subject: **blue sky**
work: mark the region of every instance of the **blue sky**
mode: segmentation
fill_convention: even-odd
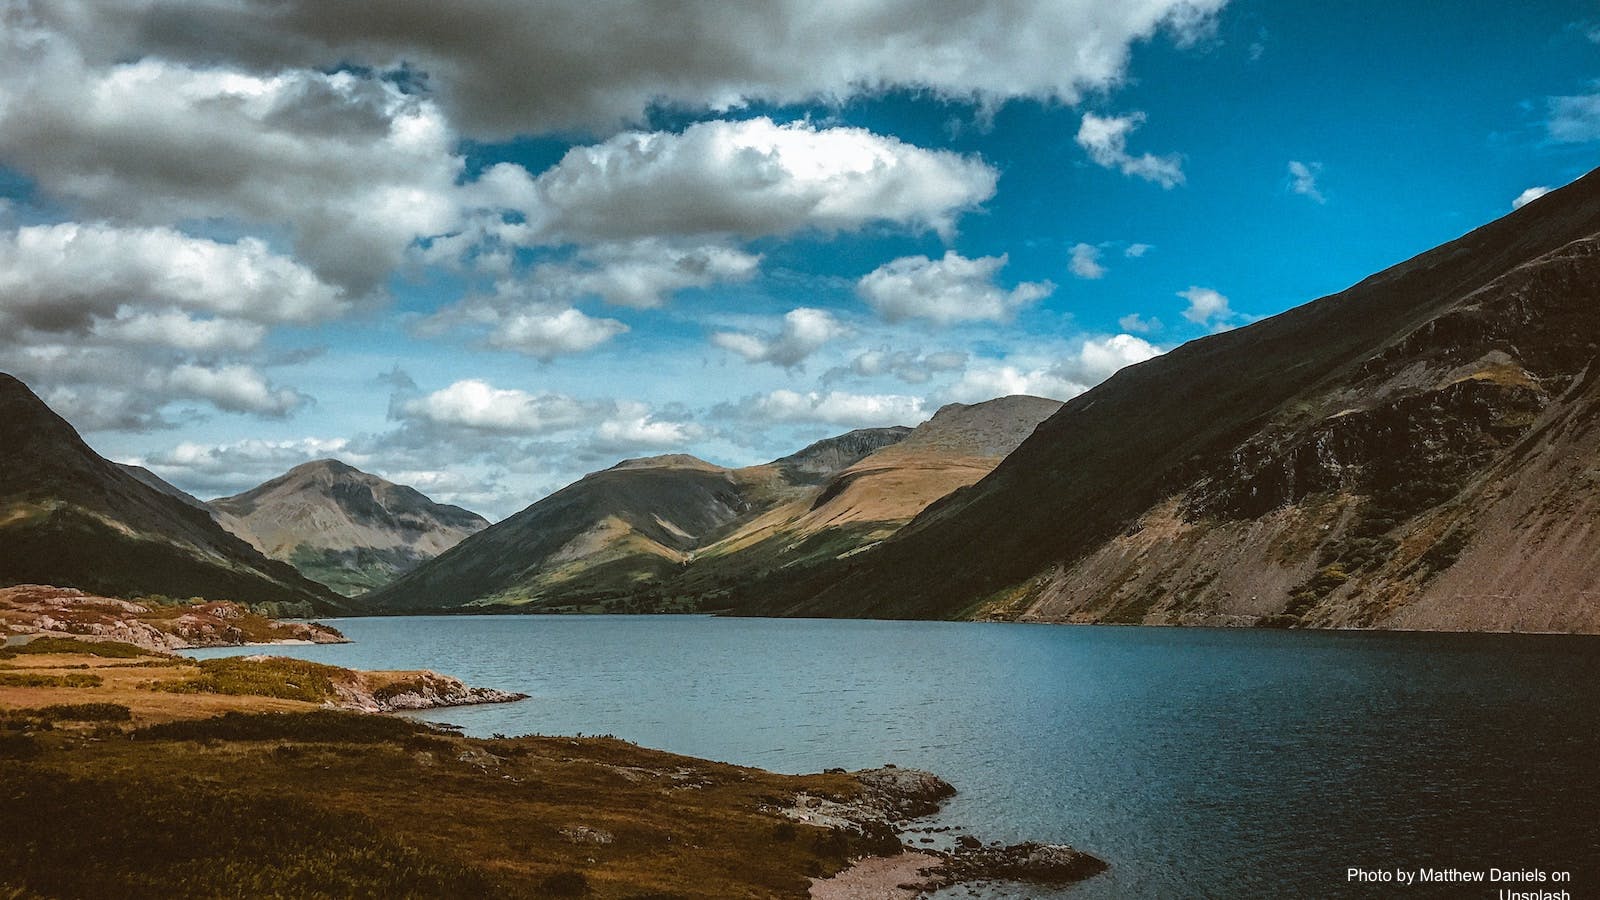
[[[108,457],[141,463],[201,497],[237,492],[304,460],[331,455],[497,518],[622,457],[687,451],[730,466],[761,462],[857,426],[917,423],[942,405],[1022,392],[1068,398],[1130,363],[1324,295],[1510,211],[1514,203],[1588,172],[1600,147],[1600,11],[1583,2],[1424,4],[1062,0],[1006,4],[773,3],[751,12],[698,2],[609,22],[578,3],[476,0],[451,7],[397,0],[379,25],[316,3],[23,0],[6,5],[0,62],[0,367],[25,379]]]

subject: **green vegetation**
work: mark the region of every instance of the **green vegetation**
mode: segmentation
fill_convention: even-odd
[[[59,675],[51,675],[28,672],[6,672],[0,672],[0,687],[45,687],[90,688],[101,686],[103,682],[100,676],[86,673],[70,673]]]
[[[258,659],[239,657],[227,657],[198,661],[197,673],[183,680],[158,682],[151,685],[152,689],[176,693],[201,693],[260,696],[319,703],[334,697],[333,680],[345,669],[302,660],[277,657]]]
[[[47,722],[107,722],[128,721],[131,717],[131,711],[126,705],[102,702],[92,702],[75,704],[56,704],[20,712]]]
[[[302,713],[260,713],[230,712],[214,718],[182,720],[152,725],[135,731],[131,736],[136,740],[187,741],[294,741],[366,744],[385,742],[417,743],[417,739],[439,734],[437,730],[421,723],[401,718],[331,710],[318,710]]]
[[[83,654],[104,658],[129,659],[148,656],[159,657],[163,654],[126,643],[113,641],[97,641],[48,636],[35,639],[27,643],[0,649],[0,658],[8,659],[30,654]]]

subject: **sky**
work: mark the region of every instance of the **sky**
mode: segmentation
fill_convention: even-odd
[[[1600,148],[1600,10],[1587,2],[1417,2],[1257,0],[774,0],[745,9],[712,0],[597,6],[582,0],[330,3],[319,0],[0,0],[0,369],[21,377],[106,457],[142,465],[203,499],[236,493],[308,460],[330,456],[497,519],[622,458],[686,451],[723,465],[756,465],[850,428],[920,423],[944,404],[1026,393],[1068,400],[1127,365],[1325,295],[1502,215],[1594,168]]]

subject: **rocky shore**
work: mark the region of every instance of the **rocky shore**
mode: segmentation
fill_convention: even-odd
[[[309,643],[344,643],[348,640],[334,628],[316,623],[279,621],[253,612],[239,604],[225,601],[183,602],[134,601],[95,595],[76,589],[42,585],[20,585],[0,588],[0,636],[19,643],[40,636],[116,641],[159,652],[206,647]]]
[[[883,855],[865,858],[832,877],[812,879],[810,900],[909,900],[927,892],[965,883],[1004,881],[1063,887],[1106,870],[1106,862],[1066,845],[1027,842],[1011,845],[984,842],[959,830],[940,828],[950,842],[948,849],[925,847],[906,850],[901,840],[916,819],[935,814],[956,791],[952,786],[930,772],[892,766],[849,773],[863,786],[859,796],[845,801],[800,793],[782,813],[797,822],[856,831],[886,851]]]

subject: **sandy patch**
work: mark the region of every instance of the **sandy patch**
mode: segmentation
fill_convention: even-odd
[[[921,874],[922,870],[939,865],[942,861],[938,856],[916,852],[904,852],[892,857],[872,857],[860,860],[838,874],[826,879],[812,879],[809,896],[813,900],[912,900],[922,891],[934,887],[933,881]]]

